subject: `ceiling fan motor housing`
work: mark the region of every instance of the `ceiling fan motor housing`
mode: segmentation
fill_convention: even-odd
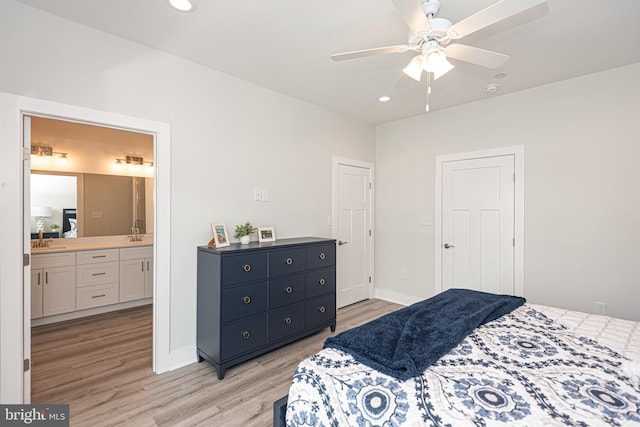
[[[438,12],[440,8],[441,4],[439,0],[421,0],[421,5],[424,12],[427,17],[431,17],[436,15]]]

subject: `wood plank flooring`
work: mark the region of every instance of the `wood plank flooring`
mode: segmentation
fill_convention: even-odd
[[[145,306],[61,323],[32,328],[32,403],[52,404],[65,403],[70,405],[70,426],[133,426],[137,427],[158,426],[272,426],[272,403],[288,393],[289,384],[299,361],[321,349],[325,339],[332,334],[328,328],[309,337],[228,369],[223,380],[218,380],[214,368],[206,362],[192,364],[161,375],[152,373],[152,306]],[[402,306],[380,300],[372,299],[338,309],[336,334],[397,309]]]

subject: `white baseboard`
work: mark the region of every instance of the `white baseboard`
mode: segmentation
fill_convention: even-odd
[[[145,298],[143,299],[137,300],[92,308],[74,311],[67,313],[56,315],[33,319],[31,321],[31,326],[34,327],[65,321],[72,320],[104,313],[115,311],[151,304],[153,303],[153,298]]]
[[[171,371],[193,363],[197,362],[196,350],[196,346],[194,345],[192,346],[188,346],[178,350],[172,351],[169,355],[169,371]]]
[[[400,293],[384,289],[374,289],[374,297],[380,299],[391,302],[407,306],[426,299],[402,293]]]

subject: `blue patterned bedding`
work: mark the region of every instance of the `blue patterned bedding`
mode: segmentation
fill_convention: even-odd
[[[640,390],[633,372],[639,372],[639,364],[592,340],[578,335],[526,304],[511,313],[477,328],[457,346],[418,376],[400,381],[357,362],[349,355],[339,350],[328,348],[303,361],[296,370],[290,387],[286,417],[287,426],[495,426],[556,426],[640,425]]]

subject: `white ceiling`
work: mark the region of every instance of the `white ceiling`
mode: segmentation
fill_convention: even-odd
[[[424,113],[426,87],[424,83],[413,82],[402,88],[393,88],[402,69],[413,56],[412,52],[334,62],[329,57],[334,53],[407,43],[408,28],[389,0],[196,0],[197,8],[194,13],[181,13],[170,8],[164,0],[15,0],[22,3],[181,57],[287,95],[340,112],[369,123],[377,124]],[[506,65],[494,70],[451,60],[457,67],[434,83],[430,102],[432,111],[633,63],[640,62],[640,0],[548,0],[547,3],[466,37],[459,42],[511,55]],[[442,0],[442,7],[438,16],[456,22],[492,4],[496,0]],[[500,91],[492,96],[483,87],[492,83],[500,83]],[[381,94],[393,97],[390,102],[381,103],[376,100]],[[493,76],[506,72],[506,77],[498,80]],[[594,87],[594,101],[596,104],[598,87]]]

